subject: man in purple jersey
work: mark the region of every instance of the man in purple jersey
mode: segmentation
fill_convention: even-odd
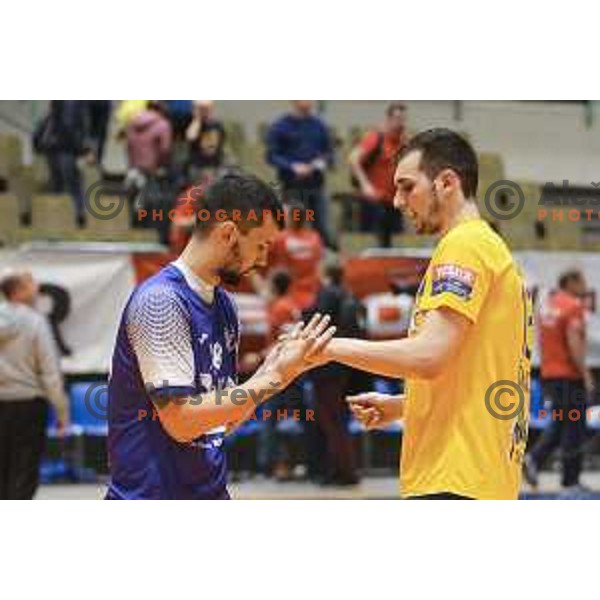
[[[254,176],[236,173],[226,175],[207,189],[203,195],[194,233],[180,257],[137,288],[129,299],[123,314],[114,351],[109,389],[109,427],[108,448],[111,479],[106,499],[225,499],[229,497],[226,486],[226,464],[223,443],[224,434],[249,418],[258,404],[279,392],[307,368],[309,356],[316,357],[334,335],[335,327],[328,328],[329,318],[316,315],[306,327],[299,325],[292,336],[275,348],[252,378],[243,385],[236,386],[237,355],[240,331],[234,299],[219,284],[234,284],[255,268],[265,266],[270,246],[282,223],[283,209],[273,190]]]

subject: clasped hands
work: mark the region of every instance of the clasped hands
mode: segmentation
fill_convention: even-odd
[[[323,315],[316,313],[305,326],[301,321],[292,327],[291,331],[279,337],[277,342],[267,355],[263,363],[257,371],[257,375],[272,373],[280,376],[286,384],[293,380],[304,371],[326,363],[331,359],[326,356],[324,351],[336,332],[336,326],[329,326],[331,319],[329,315]]]

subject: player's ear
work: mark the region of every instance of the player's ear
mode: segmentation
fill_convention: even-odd
[[[237,239],[237,227],[232,221],[228,220],[223,222],[218,225],[219,229],[220,238],[225,245],[230,248],[234,245]]]
[[[457,186],[460,187],[460,180],[457,174],[453,170],[449,169],[443,169],[438,175],[437,179],[441,182],[441,186],[443,191],[450,191],[456,189]]]

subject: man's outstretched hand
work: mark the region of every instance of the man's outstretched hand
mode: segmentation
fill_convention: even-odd
[[[281,375],[285,381],[289,382],[305,371],[326,362],[321,356],[323,350],[333,337],[336,331],[336,326],[329,327],[330,319],[329,315],[321,315],[317,312],[306,325],[300,322],[294,326],[291,332],[282,337],[269,353],[256,374],[260,374],[273,371]]]

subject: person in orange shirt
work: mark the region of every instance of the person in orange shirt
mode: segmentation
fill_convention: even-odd
[[[312,213],[305,211],[303,203],[293,201],[286,205],[286,228],[279,233],[272,246],[271,253],[271,264],[274,269],[284,269],[290,274],[291,280],[290,293],[300,310],[305,310],[313,306],[320,287],[320,263],[324,253],[324,247],[319,233],[306,225]]]
[[[300,310],[289,292],[291,284],[291,278],[288,272],[284,271],[278,271],[272,274],[271,282],[273,298],[269,305],[268,310],[269,331],[270,345],[276,342],[280,335],[284,334],[290,326],[300,321],[302,316]]]
[[[396,102],[388,106],[383,128],[368,131],[357,146],[351,152],[348,159],[353,177],[353,182],[359,190],[363,201],[362,210],[362,222],[371,230],[373,226],[376,227],[379,245],[386,248],[391,247],[392,234],[402,230],[401,213],[395,210],[393,204],[395,193],[394,176],[399,152],[407,144],[407,136],[405,128],[406,108],[404,104]]]
[[[525,477],[532,486],[538,487],[538,469],[553,451],[560,445],[562,454],[562,484],[567,495],[580,489],[579,480],[582,467],[582,447],[586,431],[585,409],[587,397],[593,392],[594,386],[592,374],[585,364],[586,344],[585,309],[582,301],[587,291],[584,275],[579,270],[570,270],[561,275],[558,282],[559,290],[551,294],[540,311],[541,376],[544,396],[550,398],[552,403],[552,421],[525,459]]]

